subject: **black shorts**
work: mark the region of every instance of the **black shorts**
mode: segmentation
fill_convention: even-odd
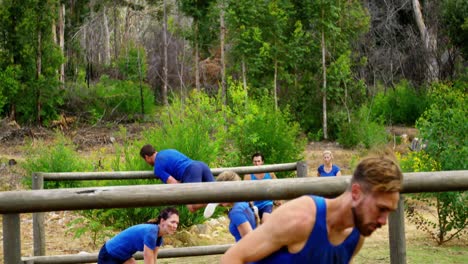
[[[122,264],[127,260],[122,260],[114,257],[109,254],[106,248],[105,244],[104,244],[101,249],[98,256],[98,264]]]

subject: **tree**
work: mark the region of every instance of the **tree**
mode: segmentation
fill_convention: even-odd
[[[432,104],[429,108],[417,122],[416,127],[419,129],[421,137],[427,142],[427,146],[425,150],[440,166],[440,170],[464,170],[468,169],[468,135],[466,132],[468,129],[466,105],[467,105],[467,91],[468,81],[461,79],[452,86],[449,84],[436,83],[431,86],[431,100]],[[468,192],[450,192],[427,194],[436,199],[436,205],[438,221],[437,224],[438,232],[435,238],[440,245],[459,235],[465,233],[468,225],[468,209],[466,205],[468,202]]]
[[[3,36],[0,45],[2,64],[0,70],[7,70],[8,76],[13,77],[15,83],[20,83],[19,87],[9,90],[11,97],[6,100],[9,114],[12,119],[19,119],[23,121],[35,121],[39,124],[52,119],[57,115],[58,107],[62,102],[59,87],[59,71],[62,59],[59,47],[55,42],[52,30],[57,13],[58,1],[54,0],[42,1],[35,0],[23,1],[2,1],[0,28]]]
[[[200,46],[202,43],[202,38],[203,34],[209,33],[206,31],[200,31],[200,27],[206,27],[206,24],[208,16],[207,15],[209,11],[210,6],[213,0],[180,0],[179,5],[182,12],[188,16],[193,18],[193,33],[192,40],[194,47],[195,52],[194,56],[195,66],[195,77],[196,89],[200,91],[200,72],[199,68],[200,54]]]
[[[439,67],[438,63],[436,59],[437,41],[436,37],[432,31],[432,30],[427,27],[424,21],[422,10],[419,0],[412,0],[412,3],[414,15],[419,31],[422,43],[425,50],[426,55],[427,67],[427,82],[437,81],[439,77]]]

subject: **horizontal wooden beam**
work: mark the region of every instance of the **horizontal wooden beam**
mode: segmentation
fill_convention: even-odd
[[[34,174],[44,177],[44,181],[78,180],[104,180],[127,179],[154,179],[155,177],[153,171],[118,171],[116,172],[73,172],[51,173],[38,172]],[[295,171],[297,167],[297,163],[282,163],[284,164],[279,164],[256,166],[231,167],[227,168],[217,168],[211,169],[213,175],[218,175],[222,172],[228,170],[234,171],[239,174],[258,173],[269,172],[273,171],[277,172],[282,171]]]
[[[196,256],[213,255],[223,254],[228,249],[233,245],[231,244],[227,244],[225,245],[197,246],[192,247],[174,248],[162,248],[158,253],[158,259],[167,258],[190,257]],[[98,258],[98,253],[78,253],[80,254],[66,255],[54,255],[46,256],[24,257],[22,259],[22,263],[27,264],[52,264],[59,263],[63,264],[80,263],[96,263]],[[134,256],[136,260],[142,260],[143,256],[142,252],[137,252]]]
[[[0,214],[90,209],[107,208],[121,208],[155,206],[213,202],[228,202],[273,199],[292,199],[305,194],[312,194],[331,197],[338,195],[345,190],[350,180],[350,176],[343,176],[339,177],[318,177],[296,178],[260,181],[219,182],[205,183],[175,184],[165,184],[79,188],[0,192]],[[404,174],[403,193],[432,192],[459,191],[468,190],[468,171],[443,171],[441,172],[415,173]]]

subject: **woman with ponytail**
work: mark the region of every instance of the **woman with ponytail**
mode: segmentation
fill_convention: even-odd
[[[229,229],[230,232],[234,237],[237,242],[251,231],[256,228],[258,221],[258,216],[251,202],[237,202],[235,203],[221,203],[222,206],[227,207],[232,207],[229,211],[228,216],[230,220]],[[224,171],[217,177],[217,181],[241,181],[240,176],[236,173],[232,171]]]
[[[145,223],[132,226],[126,229],[105,243],[101,249],[98,256],[98,264],[136,264],[137,262],[132,255],[138,251],[142,251],[144,258],[144,264],[152,264],[156,263],[158,251],[163,242],[163,236],[174,234],[179,224],[179,214],[176,208],[168,207],[161,211],[157,219],[152,219]]]

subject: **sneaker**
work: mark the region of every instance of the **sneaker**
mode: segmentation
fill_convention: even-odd
[[[218,203],[209,203],[206,207],[204,211],[204,216],[205,218],[209,218],[214,214],[216,207],[220,204]]]

